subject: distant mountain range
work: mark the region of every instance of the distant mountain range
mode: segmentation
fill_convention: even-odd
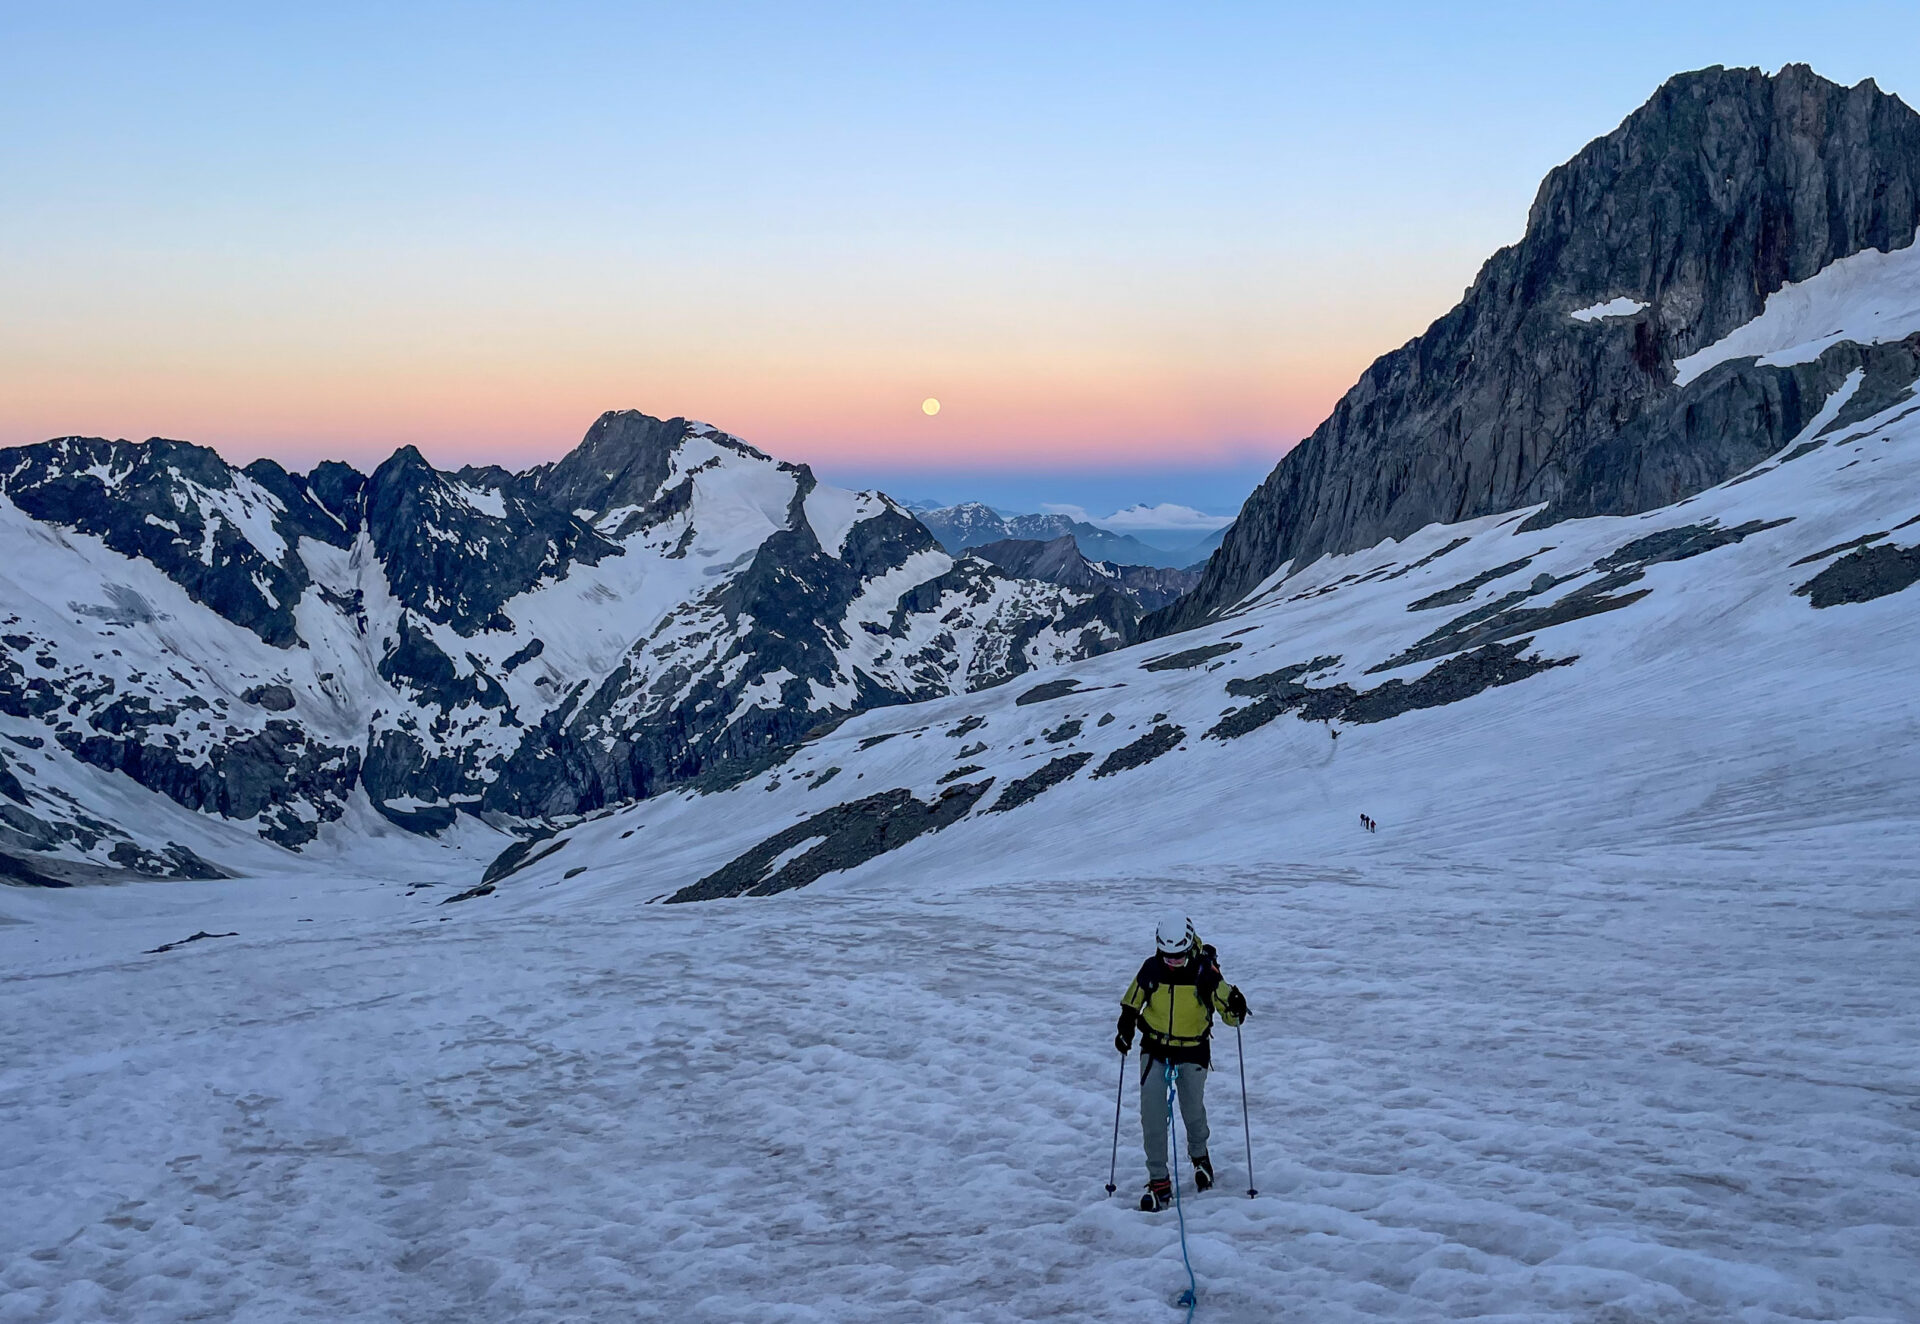
[[[462,812],[500,822],[588,812],[691,782],[714,785],[857,710],[982,688],[1129,642],[1141,607],[1115,586],[1066,587],[944,552],[921,523],[881,495],[833,488],[711,426],[628,411],[605,414],[568,456],[517,474],[495,467],[440,471],[408,447],[368,474],[332,461],[300,475],[265,460],[237,469],[210,450],[182,442],[65,438],[0,453],[0,736],[0,872],[76,880],[221,872],[261,839],[298,850],[343,817],[369,831],[367,812],[414,831],[443,832]],[[101,801],[103,774],[123,788]]]
[[[1145,611],[1152,611],[1174,601],[1193,588],[1200,578],[1196,571],[1089,560],[1082,554],[1072,533],[1047,541],[1011,539],[969,548],[968,555],[994,563],[1011,575],[1091,591],[1111,588],[1127,595]]]
[[[965,549],[1008,540],[1048,542],[1072,534],[1080,551],[1091,560],[1124,565],[1185,569],[1205,561],[1224,536],[1224,529],[1179,542],[1176,534],[1162,543],[1151,543],[1131,534],[1118,533],[1058,512],[1004,515],[983,503],[970,501],[943,507],[916,506],[913,512],[947,550],[957,554]]]

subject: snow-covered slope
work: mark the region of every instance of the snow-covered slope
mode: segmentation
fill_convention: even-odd
[[[506,821],[596,808],[694,778],[723,778],[848,712],[997,684],[1024,671],[1117,646],[1132,628],[1132,605],[1117,595],[1023,580],[943,552],[912,517],[881,495],[835,490],[709,426],[610,413],[564,461],[519,475],[492,468],[441,473],[408,448],[367,477],[338,464],[295,476],[266,461],[235,471],[210,451],[176,442],[123,443],[73,438],[0,453],[0,730],[7,739],[0,846],[14,875],[79,881],[125,871],[181,877],[245,869],[252,852],[204,854],[207,814],[288,848],[305,848],[358,799],[409,830],[446,832],[462,807]],[[116,790],[116,820],[101,799],[100,770],[154,794],[134,812]]]
[[[1356,835],[1363,812],[1382,823],[1380,849],[1477,859],[1491,841],[1500,856],[1651,850],[1678,841],[1761,851],[1778,842],[1858,836],[1873,853],[1920,848],[1911,807],[1920,788],[1920,588],[1920,417],[1909,400],[1852,424],[1826,426],[1851,390],[1844,386],[1805,437],[1750,473],[1672,508],[1642,516],[1592,518],[1521,533],[1527,511],[1423,530],[1404,541],[1280,570],[1217,624],[974,694],[863,715],[727,794],[677,793],[573,828],[544,843],[545,858],[499,881],[501,889],[538,888],[579,867],[625,873],[643,858],[649,896],[668,898],[783,890],[848,866],[851,882],[1067,873],[1124,859],[1137,870],[1310,857]]]
[[[1920,1275],[1912,1109],[1920,1093],[1920,964],[1912,959],[1920,832],[1920,419],[1895,410],[1799,443],[1752,475],[1650,516],[1583,519],[1524,534],[1515,511],[1279,573],[1216,626],[972,693],[863,714],[730,791],[677,791],[576,822],[496,863],[490,887],[402,851],[310,873],[127,889],[0,889],[0,1123],[0,1318],[79,1322],[210,1318],[937,1321],[1170,1319],[1187,1282],[1177,1224],[1130,1210],[1139,1170],[1134,1079],[1110,1048],[1114,1004],[1164,906],[1184,903],[1253,1003],[1245,1034],[1246,1134],[1233,1038],[1209,1087],[1219,1188],[1182,1208],[1203,1321],[1909,1321]],[[1120,1071],[1119,1199],[1104,1196]],[[794,890],[674,906],[675,895],[777,889]]]

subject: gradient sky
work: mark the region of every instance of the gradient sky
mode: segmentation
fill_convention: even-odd
[[[1920,98],[1920,5],[1904,4],[1183,5],[97,4],[0,2],[0,446],[71,433],[179,437],[300,467],[327,456],[369,465],[409,441],[438,463],[535,463],[565,451],[606,407],[701,417],[835,480],[915,496],[1106,507],[1165,499],[1230,512],[1277,455],[1315,425],[1366,364],[1446,311],[1493,248],[1518,238],[1539,177],[1627,115],[1671,72],[1703,65],[1808,62],[1827,76]]]

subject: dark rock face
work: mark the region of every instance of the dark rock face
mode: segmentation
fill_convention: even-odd
[[[606,412],[596,421],[580,445],[557,462],[529,471],[524,480],[529,491],[555,511],[590,510],[597,516],[623,505],[646,507],[658,500],[670,471],[673,454],[688,433],[690,423],[682,418],[661,420],[630,410]]]
[[[1081,552],[1074,534],[1065,534],[1050,541],[1007,539],[967,548],[967,554],[986,560],[1014,575],[1090,591],[1116,591],[1130,598],[1143,611],[1152,611],[1170,603],[1192,589],[1199,581],[1198,573],[1185,570],[1089,561]]]
[[[1148,638],[1215,618],[1282,565],[1362,548],[1419,528],[1545,503],[1535,526],[1576,515],[1641,513],[1728,479],[1781,447],[1809,422],[1848,369],[1899,350],[1840,345],[1812,365],[1761,369],[1751,359],[1728,362],[1679,387],[1673,365],[1761,313],[1767,295],[1863,248],[1889,251],[1911,244],[1920,225],[1920,116],[1869,81],[1844,89],[1798,65],[1774,75],[1718,67],[1674,77],[1617,129],[1547,176],[1532,207],[1524,239],[1490,258],[1460,304],[1415,340],[1376,361],[1315,433],[1282,459],[1245,507],[1193,594],[1142,622]],[[1570,314],[1621,297],[1646,305],[1630,315],[1577,321]]]
[[[434,470],[414,448],[405,446],[376,470],[366,484],[366,525],[397,600],[426,619],[470,635],[481,630],[512,628],[501,609],[506,601],[549,579],[563,578],[573,563],[593,564],[622,550],[574,515],[523,495],[505,471],[467,470],[449,477]],[[474,503],[464,492],[477,492],[497,503],[498,515]]]
[[[145,739],[147,725],[171,725],[171,721],[131,724],[125,734],[95,728],[95,734],[59,731],[57,741],[80,761],[121,774],[192,809],[243,820],[259,817],[261,835],[282,845],[298,846],[315,838],[322,820],[338,816],[360,773],[360,751],[316,741],[294,722],[270,720],[263,731],[215,748],[210,759],[191,758],[162,742]],[[325,806],[318,815],[309,809],[314,805]]]

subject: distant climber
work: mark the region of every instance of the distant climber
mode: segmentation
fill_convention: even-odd
[[[1340,733],[1338,729],[1330,726],[1329,731],[1330,735],[1333,740],[1337,741]]]
[[[1211,1062],[1210,1037],[1214,1014],[1230,1027],[1241,1025],[1249,1013],[1242,991],[1224,980],[1214,947],[1202,943],[1186,915],[1172,912],[1156,926],[1156,954],[1144,962],[1123,996],[1115,1045],[1122,1056],[1130,1051],[1137,1026],[1141,1037],[1141,1125],[1149,1182],[1139,1204],[1143,1212],[1166,1209],[1173,1195],[1168,1163],[1169,1111],[1163,1072],[1170,1063],[1197,1190],[1206,1191],[1215,1179],[1208,1154],[1209,1129],[1203,1095]]]

